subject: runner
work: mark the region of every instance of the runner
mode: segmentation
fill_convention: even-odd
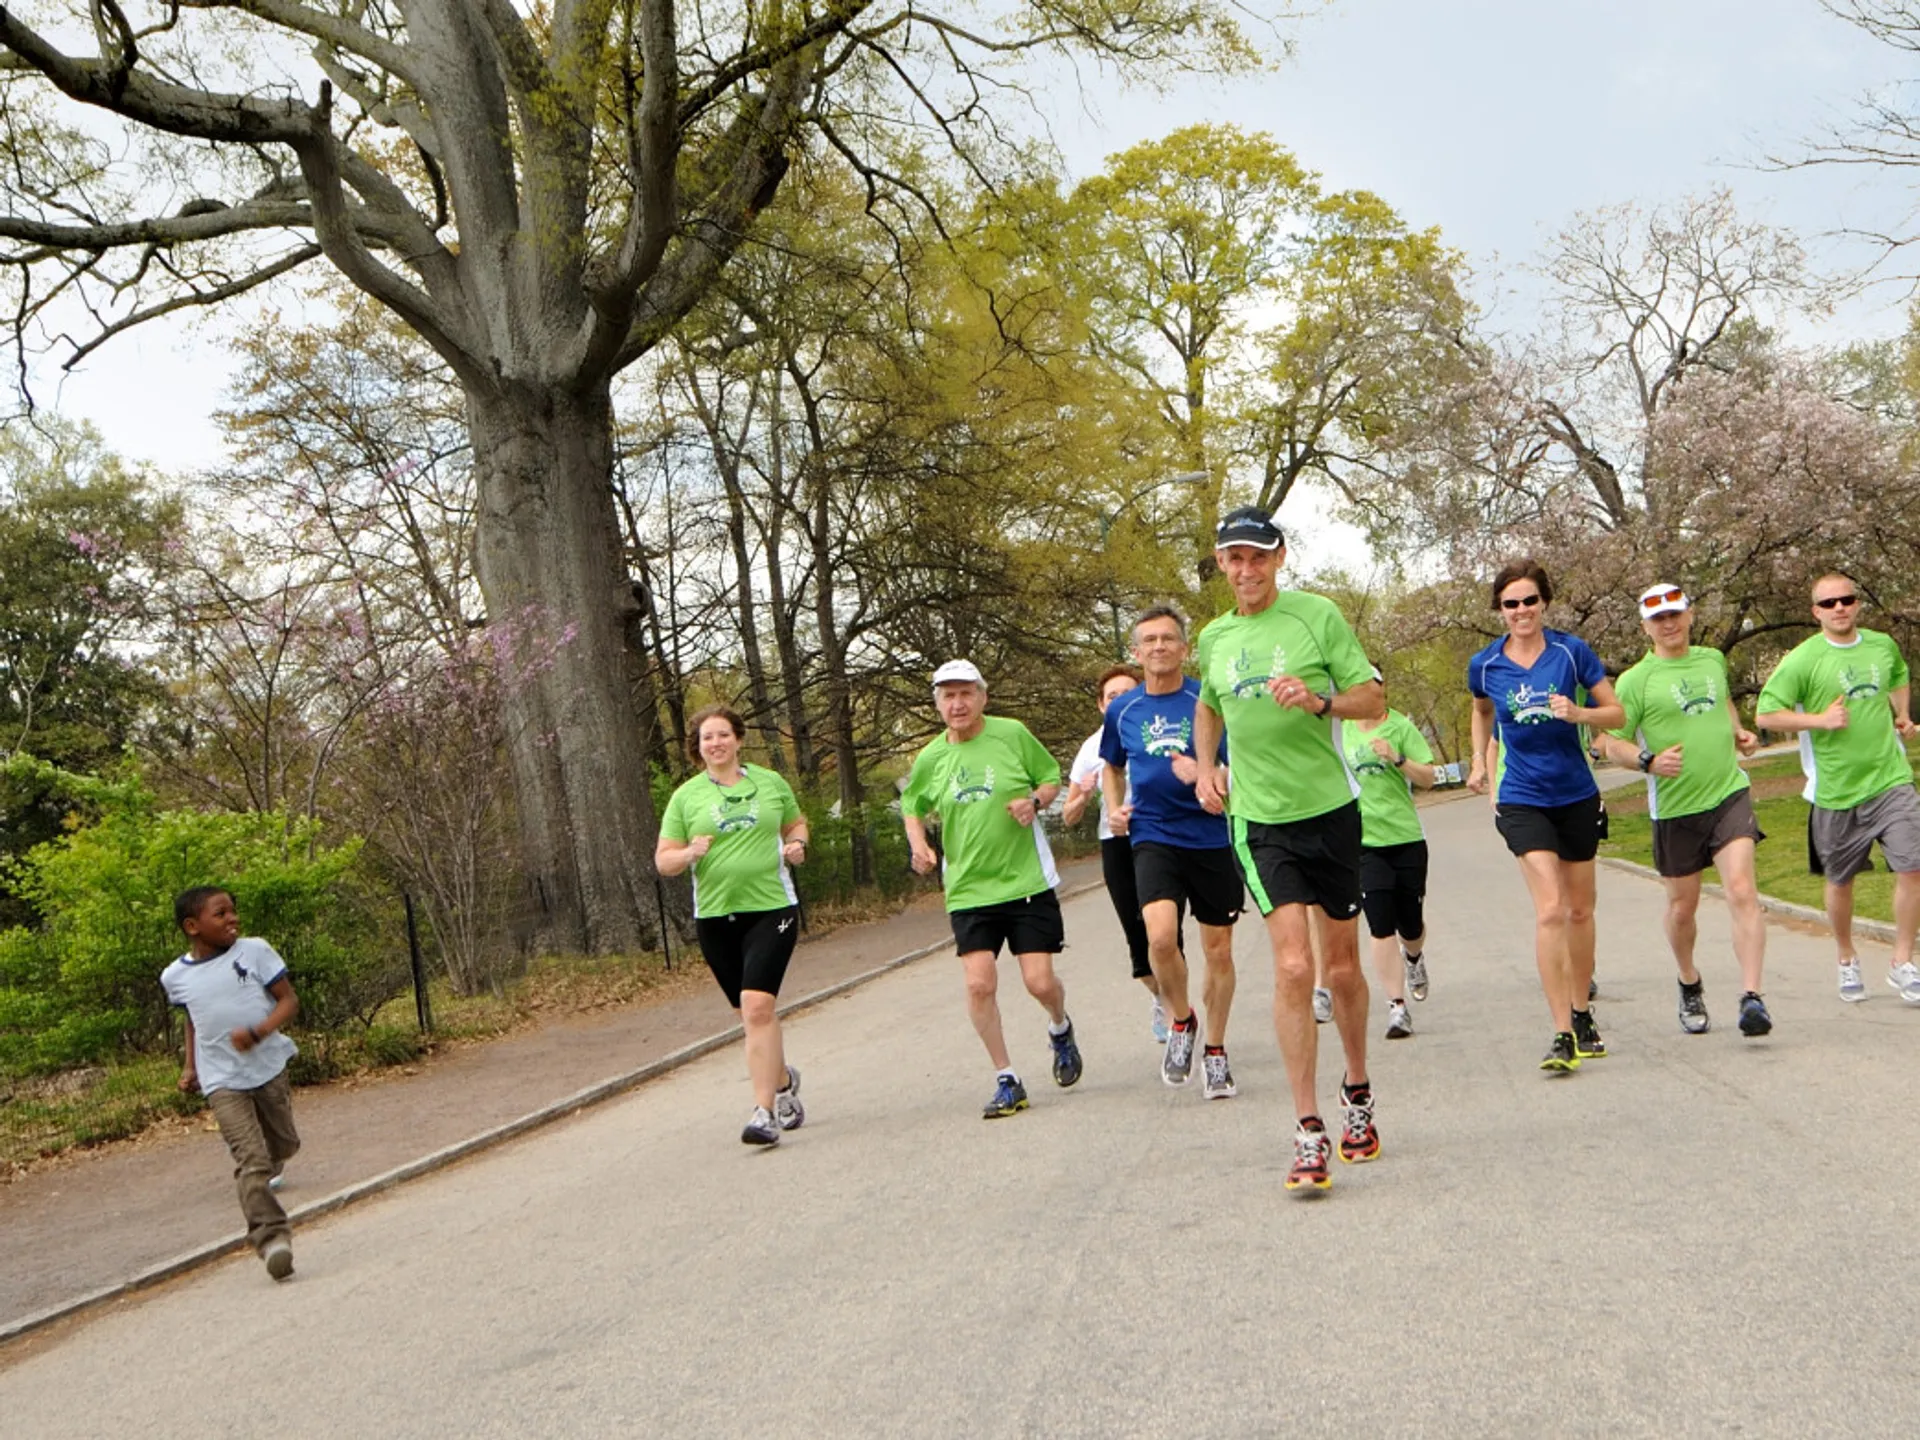
[[[1809,804],[1809,861],[1812,871],[1825,877],[1825,905],[1838,951],[1840,997],[1851,1003],[1867,998],[1852,935],[1853,877],[1869,868],[1871,847],[1876,840],[1894,877],[1895,940],[1888,982],[1908,1004],[1920,1005],[1920,973],[1914,965],[1915,933],[1920,927],[1920,808],[1903,742],[1916,730],[1910,714],[1909,669],[1893,639],[1859,626],[1859,589],[1849,577],[1837,573],[1823,576],[1813,586],[1813,614],[1821,629],[1786,655],[1763,686],[1756,722],[1761,728],[1798,735]]]
[[[1064,823],[1071,826],[1080,822],[1090,796],[1099,796],[1097,832],[1101,848],[1103,880],[1127,943],[1134,978],[1142,982],[1152,999],[1151,1032],[1157,1045],[1167,1040],[1167,1019],[1149,957],[1149,944],[1136,889],[1131,843],[1125,834],[1115,834],[1103,786],[1104,764],[1100,757],[1101,729],[1086,737],[1069,768],[1067,796],[1061,813]],[[1131,666],[1113,666],[1098,681],[1098,706],[1103,719],[1114,700],[1137,687],[1141,674]]]
[[[1406,715],[1389,708],[1381,719],[1342,721],[1341,740],[1348,768],[1359,778],[1362,827],[1361,875],[1363,908],[1371,937],[1375,976],[1388,999],[1387,1040],[1406,1038],[1414,1034],[1407,997],[1424,1002],[1430,989],[1424,953],[1424,902],[1429,856],[1424,827],[1412,799],[1414,788],[1430,789],[1437,779],[1430,745]]]
[[[1149,937],[1151,962],[1171,1024],[1161,1064],[1162,1081],[1172,1087],[1188,1084],[1201,1025],[1189,1002],[1188,971],[1180,941],[1185,909],[1190,905],[1200,926],[1206,968],[1203,993],[1206,1010],[1202,1067],[1206,1100],[1230,1098],[1237,1094],[1224,1043],[1236,981],[1232,951],[1232,928],[1244,908],[1244,890],[1219,802],[1204,805],[1193,790],[1199,771],[1193,753],[1198,684],[1182,673],[1189,650],[1185,618],[1169,605],[1144,610],[1132,627],[1132,649],[1144,673],[1144,684],[1108,709],[1101,740],[1106,801],[1116,829],[1129,836],[1139,898]]]
[[[1235,596],[1236,608],[1210,622],[1198,638],[1197,661],[1202,684],[1195,724],[1196,795],[1207,807],[1226,802],[1234,848],[1247,885],[1264,916],[1273,952],[1275,1027],[1298,1119],[1286,1189],[1309,1196],[1329,1189],[1329,1135],[1317,1113],[1317,1035],[1311,1004],[1315,965],[1308,920],[1310,906],[1322,909],[1327,976],[1347,1066],[1339,1094],[1345,1112],[1339,1150],[1344,1162],[1370,1161],[1380,1150],[1366,1056],[1368,988],[1357,954],[1361,831],[1356,782],[1342,760],[1331,720],[1372,718],[1384,712],[1379,688],[1357,638],[1332,603],[1320,595],[1278,590],[1277,576],[1286,556],[1283,534],[1265,510],[1243,506],[1224,517],[1217,531],[1215,558]],[[1224,732],[1233,762],[1231,792],[1215,758]]]
[[[1054,888],[1059,880],[1039,815],[1060,790],[1060,769],[1026,727],[1014,719],[986,715],[987,689],[982,673],[969,661],[955,659],[933,672],[934,703],[947,729],[916,756],[900,801],[914,869],[923,875],[941,867],[947,907],[965,977],[970,1017],[996,1069],[995,1089],[983,1112],[986,1119],[1006,1117],[1028,1107],[1028,1094],[1010,1062],[997,1001],[997,958],[1003,944],[1016,956],[1027,990],[1048,1013],[1055,1083],[1066,1088],[1081,1078],[1082,1062],[1052,959],[1064,946],[1063,920]],[[925,818],[938,815],[944,855],[938,858],[927,839]]]
[[[693,869],[697,937],[706,963],[741,1020],[755,1107],[741,1136],[743,1143],[770,1147],[804,1122],[799,1072],[785,1061],[776,1000],[798,938],[797,895],[788,866],[805,861],[809,826],[787,781],[773,770],[740,762],[739,749],[746,732],[743,718],[728,707],[712,706],[697,712],[688,723],[688,753],[705,770],[675,790],[662,817],[654,864],[668,877]]]
[[[1609,729],[1622,724],[1622,713],[1600,660],[1582,640],[1544,624],[1553,589],[1544,570],[1530,558],[1505,565],[1493,581],[1492,601],[1509,631],[1471,658],[1467,683],[1474,698],[1469,789],[1487,794],[1489,745],[1497,735],[1502,761],[1492,784],[1496,826],[1519,863],[1534,905],[1536,963],[1556,1034],[1539,1068],[1554,1073],[1571,1073],[1586,1059],[1603,1057],[1607,1052],[1589,1008],[1575,1008],[1575,997],[1590,993],[1594,966],[1594,860],[1606,830],[1606,814],[1579,733],[1580,724]],[[1584,707],[1573,698],[1583,690],[1597,705]]]
[[[1621,728],[1597,741],[1616,763],[1635,765],[1646,774],[1655,866],[1667,890],[1666,933],[1678,967],[1679,1023],[1688,1034],[1706,1033],[1710,1024],[1702,981],[1694,962],[1702,871],[1717,868],[1732,917],[1734,948],[1744,981],[1738,1021],[1742,1034],[1757,1038],[1773,1028],[1761,991],[1766,929],[1755,878],[1755,846],[1762,835],[1753,810],[1749,780],[1738,760],[1758,749],[1758,737],[1743,726],[1733,705],[1725,656],[1719,650],[1690,644],[1693,617],[1690,601],[1679,586],[1652,585],[1639,596],[1638,610],[1653,650],[1621,676],[1616,689],[1625,715]]]

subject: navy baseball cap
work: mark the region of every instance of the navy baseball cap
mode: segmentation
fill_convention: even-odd
[[[1222,518],[1216,533],[1216,549],[1236,545],[1247,545],[1263,550],[1271,551],[1285,546],[1284,536],[1268,511],[1256,506],[1245,506],[1234,509]]]

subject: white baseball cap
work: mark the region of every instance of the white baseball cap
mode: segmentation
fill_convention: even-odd
[[[932,681],[933,687],[951,683],[972,683],[984,686],[986,680],[976,665],[967,660],[955,659],[942,664],[933,672]]]
[[[1643,620],[1655,618],[1660,615],[1686,612],[1691,608],[1691,601],[1679,586],[1668,584],[1655,584],[1641,593],[1638,603],[1640,616]]]

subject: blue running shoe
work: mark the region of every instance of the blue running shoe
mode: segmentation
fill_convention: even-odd
[[[1070,1019],[1065,1031],[1058,1035],[1048,1034],[1053,1053],[1053,1078],[1060,1087],[1070,1087],[1080,1079],[1082,1074],[1082,1058],[1075,1041]]]
[[[1007,1117],[1029,1107],[1028,1097],[1023,1085],[1017,1078],[1009,1074],[997,1076],[996,1091],[983,1110],[983,1118],[990,1119]]]
[[[1772,1026],[1771,1018],[1761,996],[1753,991],[1742,995],[1738,1024],[1741,1034],[1750,1037],[1759,1037],[1770,1033]]]

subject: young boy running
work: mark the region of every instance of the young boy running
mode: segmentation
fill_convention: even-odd
[[[275,1280],[285,1280],[294,1270],[288,1218],[272,1188],[284,1165],[301,1147],[293,1120],[286,1066],[298,1050],[281,1029],[298,1013],[299,1003],[281,957],[262,939],[241,937],[235,904],[228,891],[199,886],[182,893],[175,902],[175,919],[188,941],[189,951],[162,971],[161,984],[170,1002],[186,1012],[185,1062],[178,1086],[184,1092],[198,1086],[211,1108],[233,1158],[240,1205],[248,1226],[248,1239]]]
[[[1108,709],[1101,742],[1106,797],[1113,824],[1130,838],[1137,891],[1149,937],[1151,962],[1171,1024],[1162,1059],[1161,1077],[1170,1087],[1187,1085],[1202,1027],[1189,1002],[1188,968],[1179,942],[1185,911],[1190,905],[1201,930],[1205,960],[1205,1030],[1202,1060],[1204,1098],[1229,1099],[1237,1094],[1226,1051],[1226,1029],[1236,983],[1231,930],[1244,908],[1245,892],[1220,804],[1203,805],[1193,787],[1199,771],[1193,753],[1198,683],[1183,674],[1188,648],[1185,617],[1168,605],[1144,611],[1132,626],[1133,646],[1145,682]]]
[[[966,981],[970,1017],[996,1069],[995,1091],[984,1109],[984,1119],[1003,1118],[1028,1107],[1027,1092],[1010,1062],[997,1001],[997,957],[1003,944],[1016,955],[1027,990],[1048,1011],[1055,1083],[1070,1087],[1080,1078],[1083,1066],[1052,959],[1064,943],[1063,919],[1054,889],[1059,880],[1038,814],[1060,791],[1060,768],[1025,726],[1013,719],[986,715],[987,689],[982,673],[968,660],[943,663],[933,674],[934,703],[947,729],[917,755],[900,800],[914,871],[926,875],[941,865],[947,906]],[[926,835],[925,818],[931,814],[939,817],[944,859],[937,859]]]
[[[1871,846],[1877,841],[1894,879],[1895,942],[1888,982],[1908,1004],[1920,1005],[1920,971],[1914,966],[1915,931],[1920,928],[1920,806],[1903,743],[1916,731],[1910,712],[1909,669],[1895,642],[1886,634],[1859,627],[1859,589],[1849,577],[1838,573],[1823,576],[1813,586],[1813,615],[1821,630],[1786,655],[1763,686],[1755,722],[1763,729],[1798,735],[1809,803],[1809,868],[1824,876],[1826,909],[1838,949],[1840,997],[1851,1003],[1867,998],[1852,935],[1853,878],[1869,867]]]
[[[1679,1023],[1688,1034],[1705,1034],[1710,1025],[1702,981],[1694,962],[1702,872],[1711,865],[1718,870],[1732,916],[1735,953],[1744,979],[1738,1021],[1741,1033],[1754,1038],[1769,1033],[1773,1023],[1760,993],[1766,930],[1755,877],[1755,846],[1761,835],[1750,797],[1750,781],[1737,761],[1758,749],[1758,737],[1743,726],[1733,706],[1725,657],[1718,649],[1691,645],[1691,602],[1678,585],[1649,586],[1639,597],[1638,610],[1653,650],[1621,676],[1614,688],[1625,715],[1623,726],[1598,741],[1612,759],[1646,772],[1655,866],[1667,890],[1666,933],[1678,967]]]

